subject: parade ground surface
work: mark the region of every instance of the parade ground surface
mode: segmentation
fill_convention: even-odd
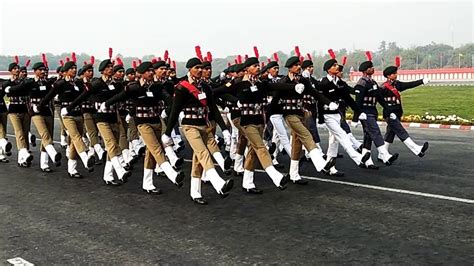
[[[380,165],[379,171],[359,169],[340,148],[344,158],[338,159],[337,168],[347,175],[342,178],[331,178],[316,172],[311,164],[305,161],[300,173],[311,180],[307,186],[289,184],[287,190],[279,191],[264,173],[256,173],[256,185],[265,191],[262,195],[246,195],[241,190],[241,178],[234,177],[236,182],[229,197],[222,199],[216,194],[211,185],[203,185],[203,194],[210,205],[200,207],[191,201],[189,195],[189,161],[184,164],[183,170],[187,176],[185,184],[180,190],[164,178],[155,178],[155,184],[165,192],[161,195],[151,197],[141,191],[142,160],[137,163],[133,174],[128,183],[119,187],[107,187],[102,181],[102,166],[97,166],[95,172],[89,174],[78,168],[86,177],[82,180],[68,178],[66,174],[66,159],[61,167],[50,174],[40,172],[38,146],[33,148],[35,159],[30,170],[16,166],[16,149],[8,164],[0,164],[0,264],[7,264],[8,259],[19,257],[37,265],[58,264],[154,264],[158,263],[211,265],[218,264],[423,264],[473,265],[474,260],[474,131],[429,129],[408,129],[413,138],[420,143],[429,140],[430,147],[425,157],[421,159],[415,156],[397,139],[390,149],[391,153],[400,152],[400,158],[390,167]],[[288,156],[282,156],[278,159],[287,167],[282,170],[288,172]],[[327,144],[327,132],[320,130],[324,150]],[[354,132],[358,139],[363,135],[358,127]],[[183,155],[189,160],[191,155],[188,148]]]

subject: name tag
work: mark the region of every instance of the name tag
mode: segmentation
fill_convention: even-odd
[[[40,86],[39,89],[40,87],[40,91],[45,91],[46,90],[46,86]]]
[[[377,85],[373,85],[373,90],[377,90],[378,88],[378,86]]]
[[[200,93],[199,95],[198,93],[198,98],[199,100],[206,99],[206,94],[204,93]]]
[[[334,90],[335,89],[331,89],[330,91],[329,89],[329,92],[333,92]]]
[[[115,89],[114,85],[108,85],[109,90],[115,90]]]
[[[257,86],[254,85],[250,87],[251,92],[255,92],[259,90],[258,89]]]
[[[315,88],[315,86],[316,85],[312,84],[312,87]]]
[[[226,85],[224,86],[229,87],[232,85],[229,81],[227,84],[226,82]]]
[[[153,93],[151,91],[147,91],[146,93],[147,97],[154,97]]]
[[[75,84],[74,89],[77,91],[79,91],[79,89]]]

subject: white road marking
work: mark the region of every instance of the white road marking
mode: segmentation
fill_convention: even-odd
[[[20,266],[31,266],[35,265],[27,261],[20,257],[14,257],[16,258],[8,259],[7,262],[13,265]]]
[[[337,180],[322,178],[307,176],[301,176],[306,179],[313,180],[323,182],[358,187],[375,190],[385,191],[403,194],[425,197],[429,198],[433,198],[451,201],[466,203],[470,204],[474,204],[474,200],[470,199],[448,196],[415,191],[400,189],[384,187],[358,183]],[[191,162],[193,161],[185,158],[184,162]],[[256,172],[265,172],[262,170],[256,170]],[[14,135],[8,134],[6,135],[9,136],[14,137]],[[55,143],[59,144],[59,141],[52,141]],[[216,163],[215,166],[219,166]]]

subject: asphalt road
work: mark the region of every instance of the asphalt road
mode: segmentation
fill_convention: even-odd
[[[359,169],[347,156],[337,161],[337,168],[346,173],[345,177],[337,179],[318,174],[310,163],[303,164],[300,174],[322,180],[311,180],[308,186],[289,185],[286,191],[279,191],[263,173],[256,173],[256,185],[265,191],[262,195],[246,195],[240,189],[241,181],[238,177],[230,197],[221,199],[209,185],[203,185],[203,194],[210,204],[206,206],[199,206],[192,203],[189,196],[189,177],[182,188],[178,189],[166,179],[155,177],[155,184],[165,192],[160,196],[148,196],[141,191],[142,161],[138,162],[129,182],[119,187],[107,187],[101,182],[102,170],[99,166],[91,175],[80,169],[87,177],[82,180],[72,180],[66,176],[65,163],[52,174],[44,174],[38,168],[38,147],[32,149],[36,157],[30,169],[16,167],[16,152],[11,158],[11,162],[0,166],[0,263],[5,265],[8,258],[19,257],[35,264],[189,264],[428,264],[472,265],[474,261],[474,172],[473,168],[474,132],[432,129],[408,129],[415,141],[430,141],[430,149],[422,160],[415,156],[397,140],[390,152],[400,152],[400,159],[391,167],[382,166],[378,171]],[[383,190],[391,188],[429,194],[415,195]],[[185,163],[183,169],[188,177],[191,163]],[[327,134],[322,130],[323,147],[327,144]],[[372,188],[354,186],[353,183],[377,186]],[[280,161],[288,166],[287,156],[280,156]],[[448,199],[438,199],[430,194],[452,197]],[[342,184],[331,183],[332,179],[347,182]],[[361,137],[361,129],[355,129],[355,135]],[[183,156],[190,159],[190,152],[186,151]]]

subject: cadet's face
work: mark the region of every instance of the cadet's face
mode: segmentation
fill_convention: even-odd
[[[127,75],[127,79],[130,81],[134,81],[136,77],[135,73],[131,73]]]
[[[43,68],[38,68],[40,69],[36,69],[35,72],[35,76],[37,76],[39,78],[44,78],[45,74],[45,69]]]
[[[19,75],[19,68],[17,67],[13,68],[11,71],[12,75],[17,76]]]
[[[142,74],[141,75],[142,78],[149,81],[153,79],[154,70],[153,69],[149,69]]]
[[[273,77],[277,77],[279,73],[279,67],[275,66],[276,67],[273,67],[269,69],[268,68],[268,73]]]
[[[91,69],[89,69],[84,72],[84,77],[88,78],[86,79],[91,79],[93,76],[93,70]]]
[[[333,64],[328,70],[328,73],[331,75],[335,75],[339,72],[338,69],[339,67],[337,63]]]
[[[292,66],[289,70],[289,72],[293,73],[294,74],[299,74],[301,70],[301,66],[298,62],[298,64]]]
[[[77,67],[73,67],[69,69],[67,73],[67,76],[71,77],[75,77],[77,73]]]
[[[122,80],[123,79],[125,75],[124,70],[120,70],[118,71],[114,74],[114,78],[120,80]]]
[[[22,77],[26,77],[27,75],[27,71],[22,70],[21,72],[20,70],[19,76]]]
[[[314,66],[310,66],[305,69],[311,74],[313,74],[314,70]]]
[[[366,70],[368,71],[366,71],[368,75],[370,75],[374,74],[375,70],[375,68],[373,67],[370,68]]]
[[[241,72],[237,72],[236,75],[237,78],[241,78],[244,77],[245,73],[244,71],[239,71]]]
[[[203,78],[207,78],[207,79],[211,77],[212,73],[212,72],[211,68],[207,67],[205,69],[204,67],[202,74]]]
[[[247,72],[249,75],[253,75],[254,76],[259,74],[260,70],[260,66],[257,62],[257,64],[252,65],[247,68]]]
[[[337,73],[336,76],[340,78],[344,77],[343,76],[343,72],[341,71]]]
[[[189,70],[190,73],[192,77],[198,79],[202,77],[202,74],[203,70],[201,65],[196,65],[198,66],[195,66]]]
[[[157,77],[158,78],[164,78],[166,74],[167,68],[165,66],[161,66],[163,67],[159,67],[158,69],[155,69],[155,74]]]
[[[108,77],[112,76],[113,72],[113,68],[112,64],[110,64],[103,70],[103,74],[106,76],[110,76]]]
[[[394,73],[390,75],[387,77],[391,80],[396,80],[397,78],[397,73]]]

